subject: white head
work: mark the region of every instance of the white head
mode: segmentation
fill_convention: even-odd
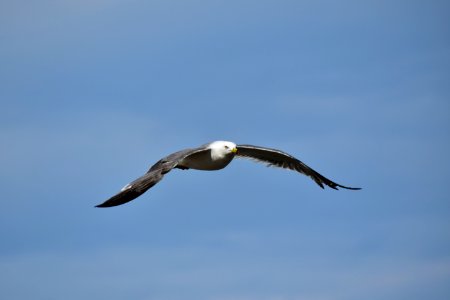
[[[211,149],[211,155],[213,158],[217,158],[219,159],[225,157],[229,155],[234,155],[237,151],[237,147],[235,143],[227,141],[216,141],[209,144],[208,148]]]

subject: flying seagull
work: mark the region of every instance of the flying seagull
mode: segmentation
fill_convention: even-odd
[[[354,188],[341,185],[334,182],[326,178],[294,157],[280,150],[250,145],[236,145],[235,143],[226,141],[216,141],[196,148],[182,150],[169,155],[163,158],[156,163],[142,176],[123,187],[120,192],[95,207],[109,207],[121,205],[130,201],[138,197],[159,182],[165,174],[175,168],[186,170],[187,169],[205,170],[210,171],[223,169],[236,157],[248,158],[272,166],[296,171],[310,177],[323,189],[325,185],[337,191],[338,187],[351,190],[358,190],[361,188]]]

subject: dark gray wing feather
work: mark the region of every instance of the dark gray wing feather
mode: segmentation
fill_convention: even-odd
[[[109,207],[121,205],[133,200],[141,195],[160,181],[166,173],[170,172],[174,168],[176,168],[179,162],[183,159],[191,155],[207,150],[204,146],[199,148],[183,150],[172,154],[162,159],[153,165],[147,172],[147,173],[128,184],[118,193],[101,204],[100,204],[95,207]]]
[[[353,190],[358,190],[361,188],[354,188],[341,185],[334,182],[328,179],[311,168],[296,158],[285,152],[275,149],[268,148],[250,145],[238,145],[236,155],[239,157],[249,158],[261,162],[268,164],[268,165],[296,171],[301,173],[310,177],[322,188],[324,188],[324,184],[336,190],[340,187],[341,188]]]
[[[147,173],[127,185],[118,193],[107,200],[103,203],[96,206],[97,207],[111,207],[121,205],[133,200],[141,195],[145,192],[150,188],[156,184],[163,178],[163,174],[159,170]]]

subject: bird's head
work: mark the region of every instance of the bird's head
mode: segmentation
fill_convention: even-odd
[[[235,143],[227,141],[216,141],[208,145],[212,152],[212,155],[216,157],[224,157],[230,155],[234,155],[237,151],[237,147]]]

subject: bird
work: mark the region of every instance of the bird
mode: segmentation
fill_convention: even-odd
[[[207,171],[213,171],[223,169],[236,157],[251,159],[257,162],[265,163],[266,165],[296,171],[309,177],[324,190],[324,185],[336,190],[340,188],[351,190],[360,190],[361,188],[348,187],[334,182],[320,174],[293,156],[280,150],[264,147],[244,144],[240,145],[227,141],[215,141],[196,148],[189,148],[171,154],[157,161],[145,174],[124,186],[118,193],[102,203],[96,206],[100,208],[111,207],[121,205],[131,201],[140,196],[163,179],[164,175],[174,169],[180,169],[184,170],[191,169]]]

